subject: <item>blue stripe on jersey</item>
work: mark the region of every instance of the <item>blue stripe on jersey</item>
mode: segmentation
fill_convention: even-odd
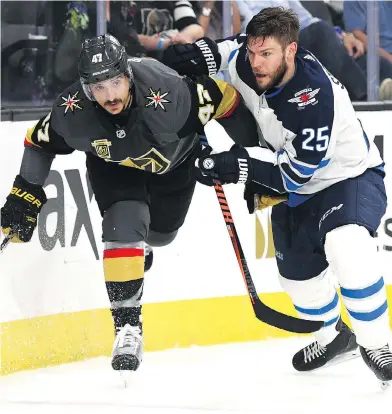
[[[322,160],[317,168],[318,169],[320,169],[324,167],[329,163],[331,159],[330,158],[328,159]]]
[[[363,138],[364,138],[367,149],[368,152],[370,149],[370,145],[369,140],[365,131],[363,127],[362,123],[358,118],[358,121],[360,125],[363,132]]]
[[[322,160],[318,166],[306,166],[293,162],[290,158],[286,157],[290,162],[282,161],[279,165],[282,176],[284,180],[285,186],[288,191],[296,191],[308,182],[309,182],[313,174],[316,170],[325,166],[329,163],[330,159]],[[284,155],[284,151],[278,151],[278,157]]]
[[[362,321],[368,322],[377,319],[385,313],[388,309],[388,306],[387,299],[382,305],[373,311],[367,312],[354,312],[347,308],[348,313],[355,319]]]
[[[307,183],[311,178],[311,175],[304,177],[296,173],[287,162],[283,162],[279,164],[280,166],[281,171],[287,175],[291,180],[298,184],[303,185]]]
[[[284,84],[283,86],[278,89],[275,91],[269,94],[265,94],[265,98],[271,98],[277,95],[282,91],[285,86]]]
[[[368,152],[370,149],[370,145],[369,140],[365,131],[363,129],[363,137],[364,137]]]
[[[230,63],[232,59],[233,59],[235,55],[238,51],[240,49],[236,49],[232,51],[231,51],[228,59],[228,63]]]
[[[313,174],[318,167],[316,166],[311,166],[307,165],[307,166],[299,164],[295,162],[290,159],[290,162],[293,167],[300,173],[303,175],[308,176],[314,175]],[[281,152],[283,152],[282,150]]]
[[[297,190],[302,187],[303,184],[299,184],[290,179],[286,174],[282,173],[282,176],[284,180],[285,186],[286,187],[288,191],[292,191],[293,192]]]
[[[385,163],[383,163],[378,166],[374,167],[374,170],[377,170],[383,173],[384,175],[382,176],[385,176],[385,170],[384,165],[385,167]]]
[[[272,90],[274,89],[269,89],[273,91],[274,92],[272,92],[268,94],[266,92],[265,97],[266,99],[271,98],[279,94],[286,86],[290,81],[289,81],[284,84],[278,89],[274,91]],[[295,61],[295,69],[294,76],[296,75],[297,69],[297,65]]]
[[[341,294],[346,297],[352,299],[361,299],[369,297],[379,292],[384,286],[384,280],[382,276],[377,282],[372,285],[365,288],[359,289],[348,289],[341,287]]]
[[[309,167],[304,167],[302,171],[307,171],[307,176],[303,177],[296,174],[295,170],[287,163],[280,164],[281,172],[288,191],[296,191],[304,185],[311,179],[314,172],[319,169],[325,167],[329,163],[330,159],[327,159],[320,162],[319,166],[313,169],[313,171],[309,174],[312,169]],[[298,166],[300,164],[295,164]],[[299,166],[302,167],[304,166]]]
[[[290,158],[288,157],[290,161],[288,165],[291,167],[294,167],[301,175],[306,176],[312,176],[315,171],[324,167],[330,162],[330,158],[328,159],[322,160],[319,165],[315,166],[311,165],[303,165],[298,163],[294,161]],[[283,150],[278,152],[279,155],[283,154]],[[294,170],[293,168],[291,169]]]

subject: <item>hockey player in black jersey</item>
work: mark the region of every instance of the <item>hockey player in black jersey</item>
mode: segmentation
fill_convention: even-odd
[[[85,152],[88,173],[94,194],[103,218],[102,227],[105,249],[103,255],[104,275],[116,332],[113,350],[112,366],[116,370],[136,370],[141,362],[143,346],[142,340],[141,301],[143,287],[145,243],[154,246],[164,246],[171,242],[184,222],[192,197],[196,181],[191,173],[199,146],[199,134],[204,134],[204,126],[210,119],[217,119],[234,136],[257,137],[256,126],[252,116],[243,104],[237,91],[229,85],[206,76],[192,81],[153,59],[128,59],[124,49],[114,37],[105,34],[83,42],[79,63],[80,80],[61,93],[53,104],[52,111],[27,132],[25,143],[25,150],[19,174],[1,212],[1,226],[4,234],[14,234],[13,241],[29,242],[37,223],[37,216],[47,200],[43,187],[56,154],[69,154],[76,150]]]
[[[375,143],[369,139],[357,118],[345,87],[324,68],[314,55],[298,47],[299,25],[297,16],[289,9],[273,7],[262,9],[248,24],[246,33],[217,42],[204,38],[190,44],[170,46],[164,53],[164,62],[182,74],[201,74],[219,70],[228,70],[233,85],[241,94],[246,105],[253,113],[262,133],[259,146],[249,148],[229,143],[222,152],[222,143],[213,143],[213,137],[208,141],[216,153],[199,158],[199,181],[211,185],[215,179],[223,183],[246,183],[245,194],[250,212],[254,210],[254,193],[258,204],[261,195],[265,206],[273,206],[271,220],[280,282],[301,316],[324,321],[324,326],[314,334],[316,341],[294,354],[293,367],[300,371],[308,371],[321,367],[339,355],[354,350],[359,345],[361,354],[365,362],[382,382],[392,382],[392,354],[389,348],[390,328],[386,290],[374,237],[386,209],[387,200],[384,182],[384,165]],[[340,299],[329,273],[329,267],[339,281],[341,295],[349,315],[353,331],[341,319]]]

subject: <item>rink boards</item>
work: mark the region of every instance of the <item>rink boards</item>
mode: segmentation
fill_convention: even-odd
[[[113,338],[113,332],[101,263],[102,251],[100,217],[86,180],[84,153],[75,153],[71,155],[56,157],[45,189],[50,200],[41,213],[38,229],[31,243],[24,245],[10,245],[0,259],[0,373],[5,374],[27,369],[74,361],[93,356],[110,354]],[[154,267],[146,274],[143,312],[146,350],[151,351],[170,348],[244,341],[289,336],[287,333],[260,323],[254,317],[213,189],[198,185],[186,222],[173,243],[169,246],[155,250]],[[278,283],[268,211],[256,216],[247,213],[240,186],[227,186],[225,190],[256,287],[267,304],[284,312],[295,314],[288,298],[282,291]],[[1,135],[5,150],[0,173],[0,205],[4,203],[20,164],[25,131],[33,122],[1,122]],[[386,183],[388,195],[392,200],[392,173],[388,174],[392,158],[392,131],[390,127],[391,111],[357,113],[370,139],[375,138],[384,154],[387,174]],[[388,288],[389,301],[392,305],[392,207],[389,207],[378,232],[379,254]],[[207,131],[215,136],[222,131],[212,123]]]

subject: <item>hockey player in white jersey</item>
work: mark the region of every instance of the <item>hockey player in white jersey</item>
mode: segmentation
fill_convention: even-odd
[[[327,71],[312,54],[298,47],[299,24],[297,17],[291,10],[280,8],[267,8],[254,16],[247,27],[246,34],[217,43],[207,38],[203,38],[191,45],[177,45],[168,49],[163,62],[185,75],[206,73],[213,74],[215,68],[229,71],[233,86],[241,93],[247,106],[253,113],[262,133],[262,145],[246,148],[230,144],[228,151],[206,154],[198,160],[198,176],[200,182],[211,186],[216,179],[222,184],[242,182],[246,184],[245,194],[250,212],[254,209],[253,198],[266,200],[272,206],[272,227],[281,285],[290,296],[299,314],[305,317],[325,321],[324,327],[314,335],[317,340],[294,355],[293,367],[301,372],[319,368],[335,357],[356,348],[358,342],[363,360],[381,381],[387,383],[392,380],[392,356],[388,344],[390,333],[387,298],[382,274],[379,264],[374,236],[386,209],[383,162],[374,143],[369,140],[356,115],[344,86]],[[340,314],[340,301],[333,283],[326,272],[329,266],[338,279],[344,304],[348,312],[354,332],[342,321]],[[214,149],[214,137],[208,137],[210,144]]]

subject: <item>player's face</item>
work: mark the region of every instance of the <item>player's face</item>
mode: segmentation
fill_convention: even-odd
[[[90,85],[90,90],[98,104],[100,105],[111,114],[118,114],[128,106],[130,100],[129,79],[124,75],[120,75],[113,78],[101,82],[95,83]]]
[[[296,47],[295,43],[290,44],[284,49],[277,39],[271,37],[267,38],[253,38],[249,39],[247,47],[248,51],[249,60],[258,85],[263,91],[273,87],[279,86],[283,81],[290,64],[293,64],[293,57],[295,55]],[[295,50],[293,55],[293,48]]]

